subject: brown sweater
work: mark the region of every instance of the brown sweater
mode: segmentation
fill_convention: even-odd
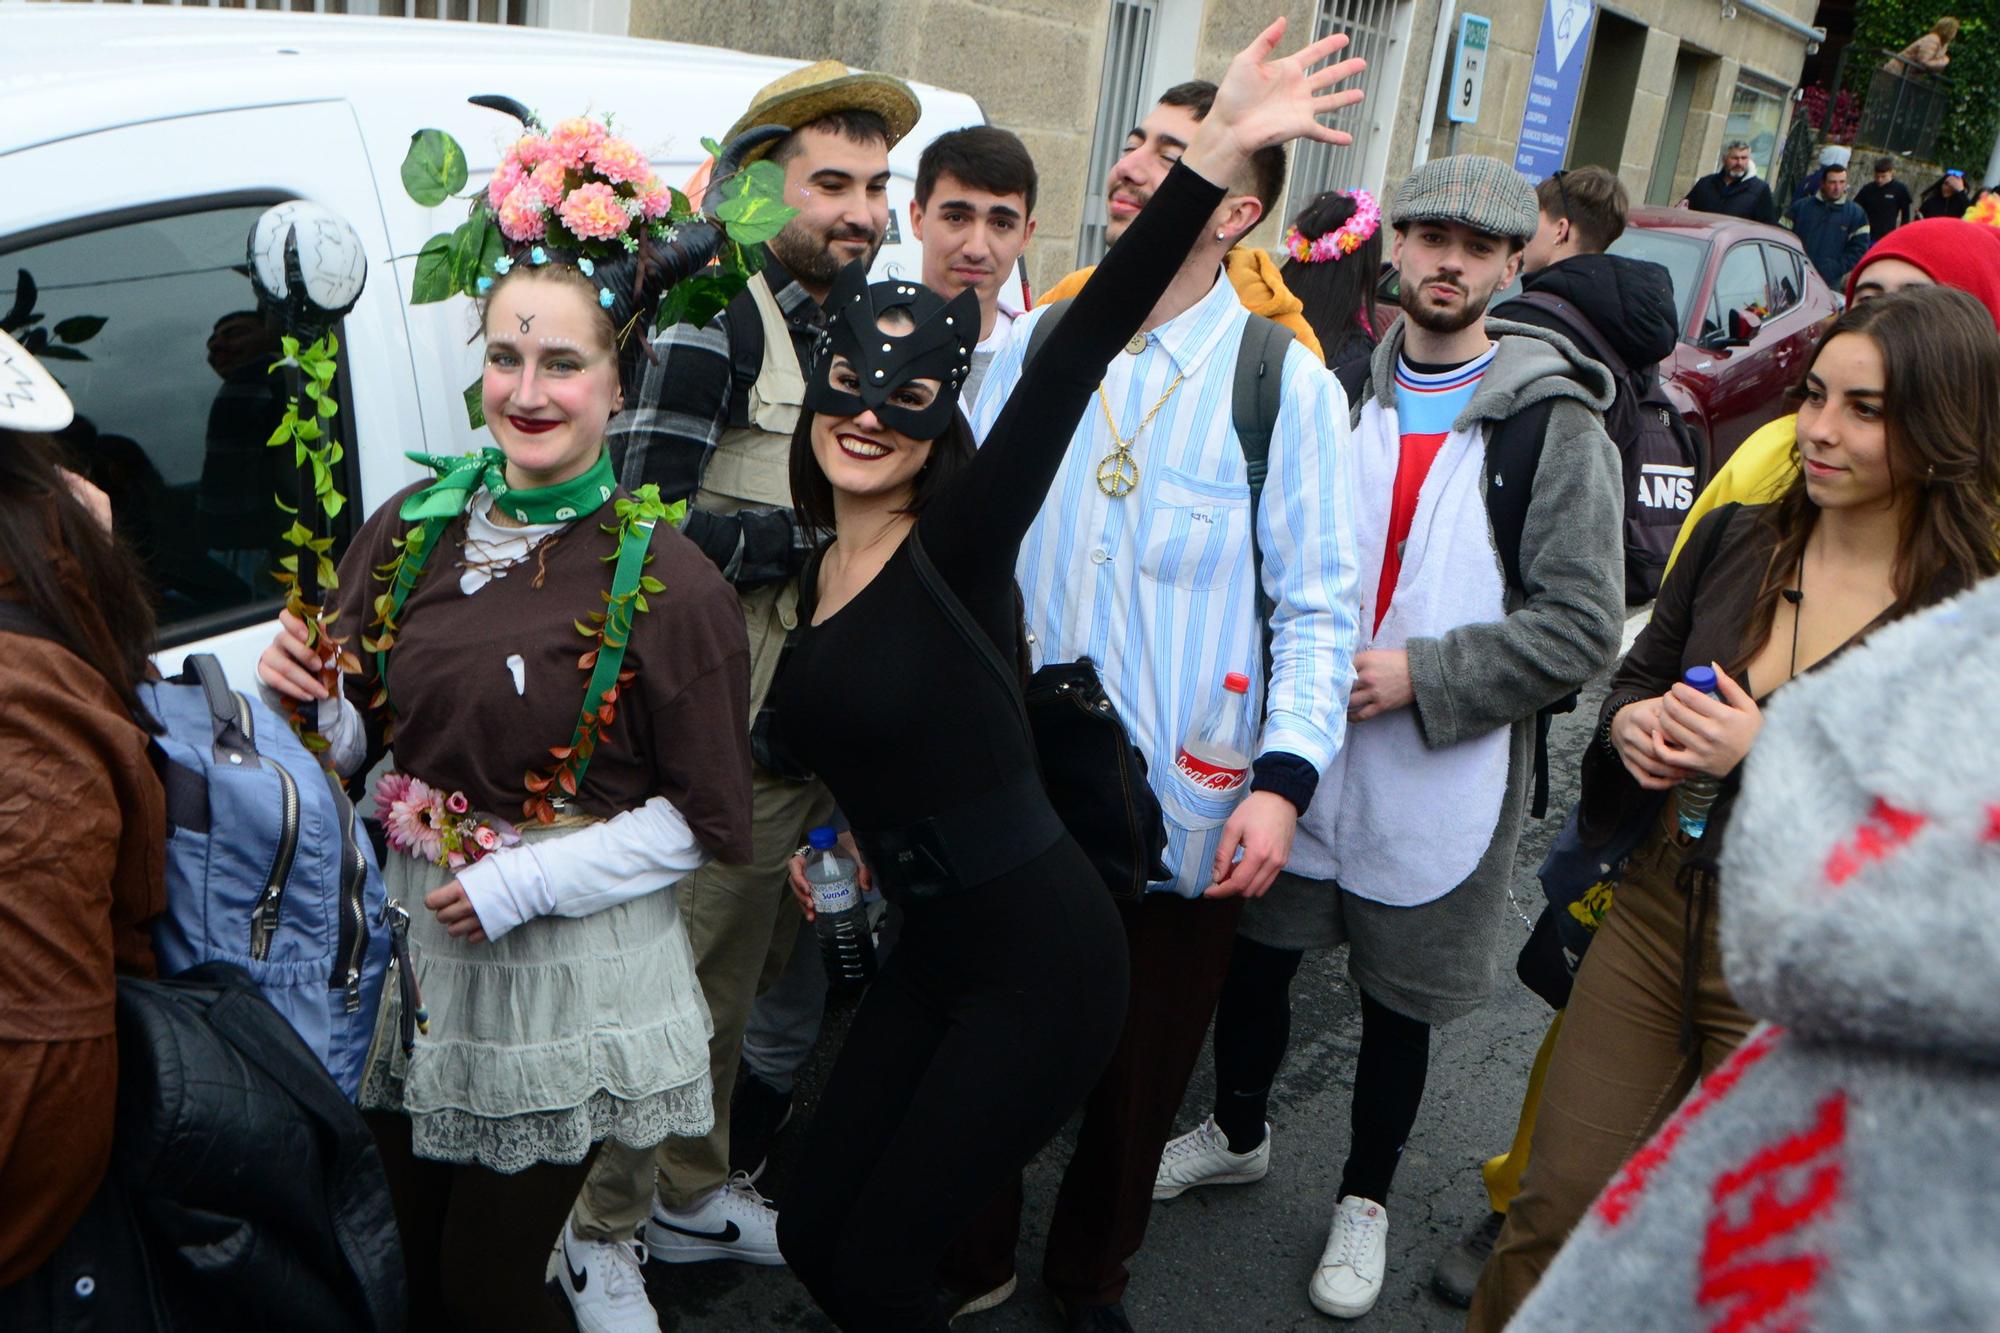
[[[450,523],[403,609],[388,667],[396,767],[431,784],[465,792],[473,808],[521,821],[528,774],[549,771],[552,748],[570,743],[589,678],[578,659],[590,646],[574,625],[605,606],[616,543],[612,502],[539,543],[529,558],[468,597],[461,589],[466,521]],[[705,556],[679,533],[663,527],[653,537],[648,573],[666,585],[636,619],[624,666],[638,675],[624,691],[584,778],[575,808],[607,818],[662,794],[681,813],[705,848],[725,862],[749,855],[748,641],[738,599]],[[370,722],[371,759],[380,752],[381,714],[368,706],[377,686],[375,657],[359,647],[386,583],[375,571],[396,555],[390,543],[411,528],[396,512],[415,484],[382,504],[364,525],[341,565],[337,629],[362,661],[363,673],[348,680],[349,696]],[[523,687],[518,691],[509,658],[521,657]]]
[[[0,631],[0,843],[8,862],[0,877],[0,1289],[30,1274],[62,1242],[95,1193],[110,1159],[118,1063],[113,1029],[116,976],[154,973],[147,923],[164,908],[165,809],[163,791],[147,757],[147,739],[100,676],[58,643]],[[0,597],[14,597],[13,576],[0,569]]]

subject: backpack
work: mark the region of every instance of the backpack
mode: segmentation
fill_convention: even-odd
[[[1582,313],[1551,292],[1529,291],[1516,299],[1554,318],[1584,353],[1603,364],[1611,372],[1618,391],[1604,418],[1605,430],[1619,450],[1623,464],[1624,542],[1626,557],[1626,599],[1629,606],[1651,600],[1657,593],[1675,541],[1704,483],[1701,451],[1683,417],[1666,396],[1652,368],[1631,369]]]
[[[245,971],[352,1100],[358,1096],[390,954],[386,894],[374,851],[337,776],[321,766],[281,718],[259,699],[230,689],[216,657],[194,653],[178,677],[141,685],[141,697],[164,731],[154,740],[169,822],[166,871],[167,911],[153,924],[154,947],[163,977],[212,961],[228,963]]]
[[[1526,598],[1520,550],[1542,447],[1554,401],[1546,398],[1506,421],[1489,435],[1486,450],[1486,480],[1483,496],[1506,586],[1514,595]],[[1538,820],[1546,814],[1549,790],[1548,735],[1555,715],[1574,711],[1580,695],[1574,691],[1536,713],[1530,815]],[[1349,403],[1351,424],[1359,424],[1362,392],[1368,387],[1372,358],[1341,363],[1334,370]]]
[[[1251,313],[1237,350],[1231,401],[1232,425],[1245,461],[1249,496],[1249,531],[1257,611],[1262,632],[1265,680],[1268,685],[1271,669],[1271,620],[1276,608],[1262,584],[1262,551],[1256,536],[1262,488],[1267,474],[1270,440],[1282,402],[1282,366],[1294,334],[1276,321]],[[1029,332],[1023,365],[1036,355],[1070,303],[1070,297],[1053,302]]]

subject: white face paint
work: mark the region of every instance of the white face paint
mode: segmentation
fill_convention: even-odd
[[[506,666],[512,676],[518,697],[525,694],[525,665],[523,657],[518,654],[512,654],[506,660]]]

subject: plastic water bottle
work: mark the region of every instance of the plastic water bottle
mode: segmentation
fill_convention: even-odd
[[[1719,790],[1721,779],[1705,774],[1697,774],[1681,782],[1678,791],[1678,826],[1683,835],[1691,841],[1700,839],[1705,831],[1709,815]],[[1683,679],[1688,686],[1712,697],[1720,693],[1715,671],[1709,666],[1695,666],[1686,670]]]
[[[874,979],[876,964],[874,946],[855,864],[836,853],[837,835],[832,827],[820,827],[809,830],[809,852],[805,873],[812,895],[815,917],[814,924],[829,985],[836,990],[855,989],[866,985]]]
[[[1248,777],[1253,734],[1248,713],[1249,678],[1243,673],[1231,672],[1224,677],[1222,698],[1191,730],[1179,751],[1175,764],[1184,778],[1205,790],[1220,795],[1240,789]]]

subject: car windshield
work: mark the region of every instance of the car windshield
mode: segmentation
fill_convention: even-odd
[[[1677,328],[1683,335],[1688,326],[1690,309],[1699,288],[1708,242],[1668,232],[1629,226],[1610,248],[1611,253],[1635,259],[1658,263],[1667,269],[1673,287],[1677,311]]]

